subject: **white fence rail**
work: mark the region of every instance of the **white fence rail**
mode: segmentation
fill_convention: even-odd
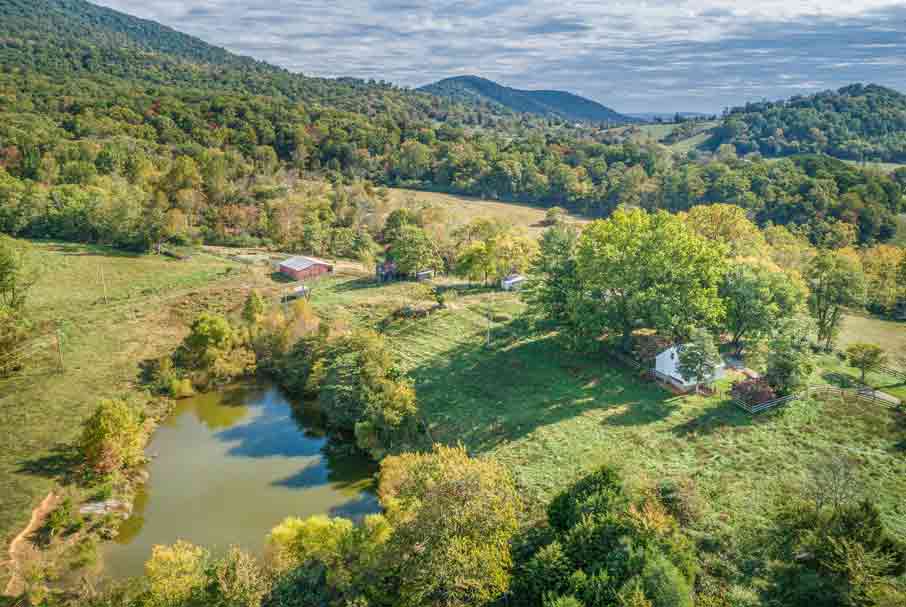
[[[760,403],[747,403],[738,399],[733,399],[733,402],[751,414],[760,413],[790,402],[818,394],[827,394],[858,399],[890,407],[902,405],[900,400],[869,388],[846,389],[828,385],[820,385],[818,386],[811,386],[796,394]]]

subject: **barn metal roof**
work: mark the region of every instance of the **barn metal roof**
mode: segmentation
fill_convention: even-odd
[[[330,264],[322,260],[315,258],[303,256],[296,256],[288,259],[280,263],[280,266],[296,271],[299,271],[307,269],[315,265],[325,265],[329,266]]]

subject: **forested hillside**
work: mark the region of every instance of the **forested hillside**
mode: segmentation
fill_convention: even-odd
[[[599,103],[565,91],[545,90],[520,90],[504,86],[490,80],[474,76],[459,76],[445,79],[423,87],[419,90],[466,103],[475,102],[501,106],[515,112],[523,112],[548,117],[561,117],[569,120],[608,123],[621,123],[634,122],[633,118],[623,115]]]
[[[326,177],[338,184],[359,181],[569,207],[592,216],[606,215],[620,205],[679,211],[700,204],[724,202],[740,205],[762,224],[770,222],[799,227],[814,243],[841,245],[889,240],[895,232],[895,214],[904,210],[905,171],[887,178],[820,157],[778,162],[741,159],[725,154],[709,162],[671,153],[658,145],[607,144],[604,132],[474,105],[467,106],[426,94],[361,81],[312,79],[234,55],[168,29],[76,0],[3,0],[0,11],[0,230],[11,235],[101,242],[145,250],[168,240],[259,241],[322,254],[338,230],[364,236],[363,213],[331,213],[293,186],[299,176]],[[308,238],[297,237],[303,225]]]
[[[739,153],[759,152],[764,155],[779,156],[803,153],[825,153],[843,159],[906,162],[906,95],[881,86],[855,84],[836,91],[828,91],[805,97],[794,97],[786,101],[749,103],[743,107],[733,109],[720,127],[715,130],[712,142],[714,146],[726,143],[734,145]]]

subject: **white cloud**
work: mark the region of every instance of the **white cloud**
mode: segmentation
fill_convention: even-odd
[[[561,87],[584,94],[625,111],[717,109],[755,97],[781,96],[792,83],[779,77],[775,66],[796,62],[799,86],[836,86],[863,79],[901,87],[906,79],[897,69],[906,27],[904,0],[767,0],[740,2],[735,0],[639,0],[635,2],[521,0],[331,0],[94,0],[100,4],[160,22],[218,45],[312,75],[387,79],[407,85],[417,85],[450,75],[476,73],[515,86]],[[701,97],[702,82],[721,93],[710,99]],[[671,69],[669,84],[661,76]]]

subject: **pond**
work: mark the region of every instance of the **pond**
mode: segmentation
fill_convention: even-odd
[[[286,517],[320,514],[357,518],[379,510],[374,490],[375,465],[365,458],[351,456],[335,457],[322,452],[327,440],[318,425],[318,415],[311,408],[295,405],[274,385],[244,385],[179,401],[172,415],[159,426],[148,449],[150,481],[138,492],[131,517],[123,522],[117,539],[103,547],[104,574],[113,578],[140,575],[154,545],[175,543],[179,538],[205,547],[218,555],[234,544],[261,555],[268,531]]]

